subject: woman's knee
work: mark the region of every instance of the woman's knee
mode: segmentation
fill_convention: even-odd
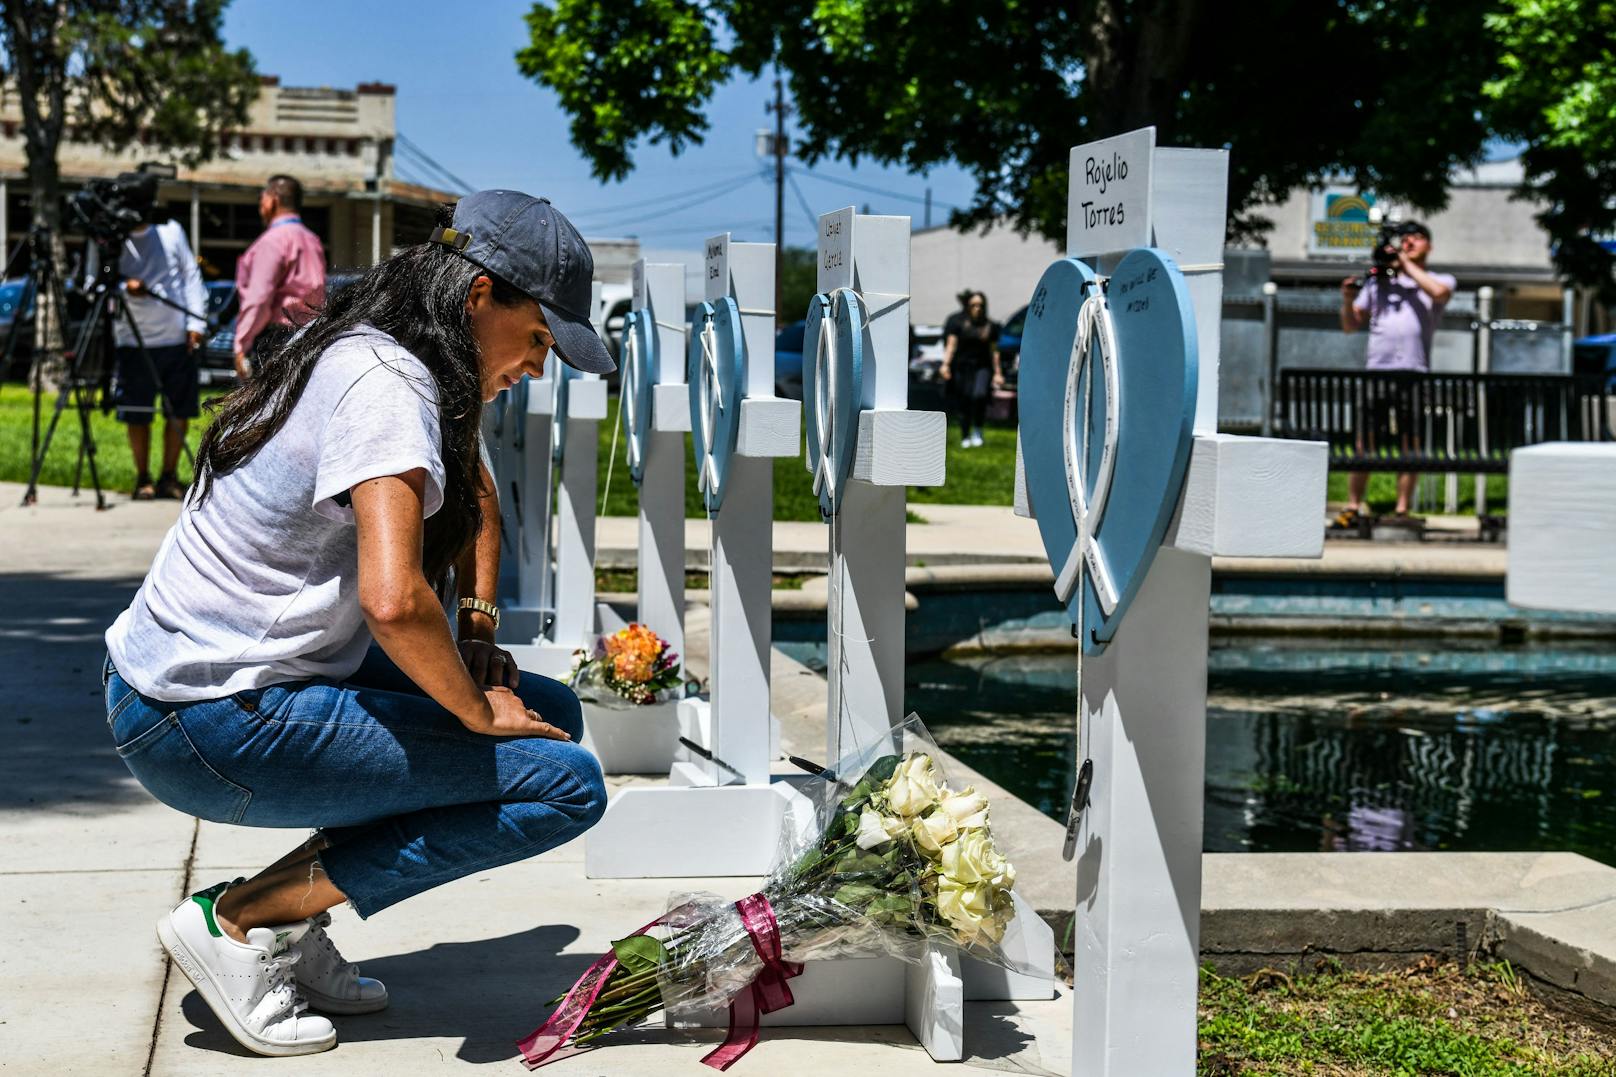
[[[566,732],[575,744],[582,738],[583,726],[581,704],[576,695],[567,685],[547,677],[523,672],[517,692],[526,707],[537,712],[545,722]]]
[[[577,784],[575,799],[578,807],[574,815],[581,829],[589,829],[600,821],[606,810],[608,797],[600,764],[593,754],[580,747],[576,751],[578,759],[573,765],[574,779]]]
[[[529,757],[525,767],[525,774],[514,791],[518,799],[539,802],[569,818],[580,833],[597,823],[605,811],[607,796],[603,775],[598,761],[591,752],[581,746],[549,740],[506,742]]]

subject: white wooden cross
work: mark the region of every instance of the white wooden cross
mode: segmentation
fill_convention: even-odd
[[[658,336],[658,359],[651,373],[651,400],[639,404],[650,404],[650,425],[643,448],[644,471],[639,490],[637,570],[637,617],[682,656],[684,652],[685,558],[685,435],[691,427],[685,375],[686,337],[684,265],[676,263],[648,263],[641,259],[634,266],[634,307],[650,319],[649,331]]]
[[[1212,555],[1320,557],[1326,466],[1325,445],[1217,434],[1217,373],[1228,158],[1225,150],[1155,148],[1153,128],[1073,149],[1068,254],[1093,261],[1102,276],[1132,247],[1160,247],[1184,270],[1195,313],[1200,363],[1192,456],[1177,513],[1138,593],[1105,653],[1085,660],[1081,701],[1090,734],[1077,750],[1094,761],[1093,783],[1079,833],[1072,1072],[1079,1077],[1187,1076],[1195,1072],[1209,591]],[[1017,509],[1028,515],[1023,477],[1018,465]],[[1120,379],[1126,393],[1128,356],[1120,355]],[[1125,431],[1116,451],[1128,453]],[[1047,510],[1072,513],[1071,504]]]
[[[732,296],[739,309],[749,359],[740,410],[736,454],[730,461],[724,502],[711,522],[713,530],[710,639],[710,701],[687,700],[680,707],[681,730],[723,763],[694,758],[673,764],[668,787],[628,787],[613,798],[603,819],[585,838],[586,873],[593,878],[643,878],[748,876],[765,874],[776,851],[789,807],[801,802],[788,785],[771,780],[770,660],[772,573],[773,458],[797,454],[801,405],[773,395],[774,245],[730,242],[723,234],[708,241],[704,276],[707,299]],[[691,402],[685,386],[680,401],[689,428]],[[642,507],[651,482],[649,468],[642,489]]]
[[[501,584],[503,610],[499,638],[524,670],[558,678],[570,668],[573,650],[593,644],[595,625],[594,577],[598,424],[606,417],[606,383],[598,376],[564,369],[559,357],[551,355],[543,378],[527,380],[525,409],[508,408],[500,424],[498,447],[490,445],[501,505],[502,536]],[[599,282],[594,282],[596,332],[600,330]],[[506,579],[512,580],[511,597],[506,599]]]

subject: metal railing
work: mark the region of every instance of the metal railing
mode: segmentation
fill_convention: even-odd
[[[1328,442],[1330,469],[1465,473],[1507,472],[1510,450],[1547,441],[1611,439],[1613,394],[1600,378],[1579,378],[1567,375],[1433,373],[1408,371],[1285,369],[1278,376],[1278,436]]]

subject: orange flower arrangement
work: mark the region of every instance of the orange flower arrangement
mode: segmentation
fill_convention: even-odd
[[[639,623],[633,623],[625,628],[601,638],[592,654],[583,650],[575,651],[571,681],[575,689],[598,681],[617,695],[633,704],[648,704],[656,701],[659,694],[682,684],[678,656],[651,628]]]

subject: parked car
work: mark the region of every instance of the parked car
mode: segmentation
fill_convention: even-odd
[[[1003,386],[995,391],[987,413],[990,420],[1014,423],[1018,421],[1018,393],[1019,357],[1028,309],[1024,305],[1003,324],[999,341],[1000,367],[1004,380]]]
[[[942,326],[921,324],[910,326],[909,390],[908,403],[912,410],[946,410],[946,385],[941,378],[940,371],[944,353]]]
[[[208,301],[207,318],[216,329],[204,343],[199,368],[199,380],[202,385],[235,385],[234,352],[236,320],[238,312],[236,284],[228,279],[206,282]],[[356,272],[329,274],[326,284],[327,301],[362,275]]]
[[[778,330],[775,339],[775,394],[779,397],[799,400],[803,399],[803,353],[806,321],[798,321],[787,325]]]
[[[0,375],[6,378],[24,378],[27,374],[32,355],[34,329],[33,324],[34,306],[31,295],[26,310],[20,310],[27,281],[22,277],[0,282],[0,362],[5,363]]]
[[[204,386],[217,384],[228,385],[235,383],[234,352],[236,287],[233,281],[217,280],[206,283],[207,299],[207,317],[210,325],[218,327],[204,342],[199,363],[199,383]]]
[[[1603,377],[1605,388],[1609,391],[1616,391],[1616,334],[1604,334],[1582,338],[1574,341],[1573,356],[1573,373],[1579,376],[1592,377]]]

